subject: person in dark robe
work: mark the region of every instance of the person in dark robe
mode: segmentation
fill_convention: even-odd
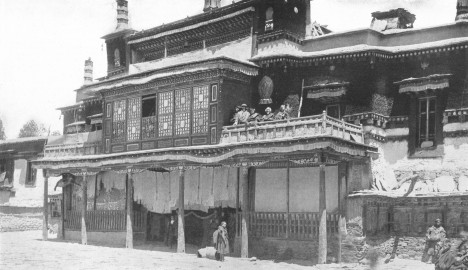
[[[438,254],[446,239],[446,234],[445,230],[441,225],[441,220],[436,218],[434,225],[428,228],[426,235],[426,243],[424,252],[422,258],[422,262],[431,263],[436,263],[438,259]]]
[[[223,220],[218,228],[214,233],[213,236],[214,246],[216,250],[216,256],[217,260],[222,261],[224,261],[224,256],[230,252],[229,247],[229,242],[228,238],[229,238],[227,230],[227,223]]]
[[[456,250],[451,250],[450,246],[448,246],[443,250],[442,250],[438,260],[435,264],[435,270],[468,270],[468,239],[464,239],[461,243]]]
[[[279,109],[279,112],[275,115],[274,119],[276,120],[280,120],[289,119],[289,115],[286,111],[286,109],[285,105],[281,105]]]
[[[262,121],[273,121],[275,116],[274,115],[271,111],[273,110],[269,107],[268,106],[265,110],[266,114],[262,116]]]
[[[260,122],[262,118],[262,115],[258,114],[260,113],[257,113],[255,108],[250,108],[250,115],[248,119],[248,122],[251,123]]]
[[[166,246],[169,246],[172,250],[174,240],[177,236],[177,223],[173,215],[171,215],[170,219],[167,224],[166,229],[166,235],[165,242]]]

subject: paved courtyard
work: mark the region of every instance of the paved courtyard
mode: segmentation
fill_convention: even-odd
[[[143,247],[130,250],[122,248],[117,248],[89,245],[85,246],[77,243],[51,241],[41,241],[41,231],[25,231],[23,232],[6,232],[0,233],[0,269],[153,269],[252,269],[299,269],[319,270],[344,269],[368,269],[368,267],[360,265],[341,265],[307,266],[289,263],[275,263],[271,261],[251,261],[244,259],[228,257],[223,263],[207,259],[198,258],[192,254],[179,254],[165,251],[149,250]],[[435,268],[415,261],[403,260],[397,260],[389,264],[378,268],[384,270],[410,270],[419,269],[423,270]]]

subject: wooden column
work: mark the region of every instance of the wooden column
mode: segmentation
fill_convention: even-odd
[[[87,202],[87,178],[86,174],[83,175],[82,188],[82,200],[81,219],[81,242],[83,245],[87,245],[87,235],[86,222]]]
[[[45,169],[43,172],[44,180],[43,202],[43,220],[42,237],[43,241],[49,240],[48,239],[48,178],[49,176]]]
[[[96,211],[97,209],[96,205],[97,201],[97,188],[98,174],[95,175],[95,180],[94,195],[93,210]]]
[[[133,249],[133,178],[132,171],[128,169],[127,176],[127,194],[126,221],[126,248]]]
[[[250,213],[249,204],[249,171],[247,167],[240,167],[240,181],[243,189],[242,192],[242,208],[241,231],[241,258],[248,258],[248,233],[249,211]]]
[[[320,219],[319,234],[318,257],[318,264],[325,264],[327,257],[327,222],[326,199],[326,193],[325,170],[325,166],[323,163],[320,167],[320,171],[319,194],[319,209]]]
[[[286,238],[289,239],[290,225],[290,203],[290,163],[288,159],[287,171],[286,184],[287,185],[286,190],[287,194],[286,194],[287,212],[287,218],[286,223],[287,221],[286,228]]]
[[[61,189],[62,190],[61,201],[60,217],[59,222],[58,235],[58,239],[62,239],[61,240],[65,239],[64,221],[65,217],[65,190],[63,186]]]
[[[184,227],[185,229],[184,222],[185,224],[184,217],[184,202],[185,174],[185,168],[179,168],[179,193],[178,216],[178,227],[177,248],[177,253],[185,253],[185,234]]]

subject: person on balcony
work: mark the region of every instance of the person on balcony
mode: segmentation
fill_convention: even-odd
[[[262,121],[273,121],[275,117],[273,113],[271,111],[273,110],[269,107],[268,106],[265,110],[266,114],[262,116]]]
[[[243,124],[244,124],[248,123],[248,119],[250,115],[250,114],[247,110],[247,106],[246,104],[243,104],[239,107],[241,108],[239,112],[236,115],[234,125]]]
[[[445,229],[441,225],[441,220],[436,218],[434,225],[428,228],[426,235],[426,243],[422,259],[422,262],[433,263],[437,262],[439,252],[444,243],[446,239],[446,233]]]
[[[258,113],[257,113],[255,108],[250,108],[250,115],[248,119],[249,124],[250,123],[254,123],[259,122],[262,120],[262,115],[261,115]]]
[[[289,119],[289,115],[287,111],[286,113],[286,107],[285,105],[281,105],[279,109],[279,112],[276,114],[274,119],[276,120],[280,120]]]
[[[240,110],[240,106],[236,106],[235,108],[235,112],[232,118],[231,117],[231,121],[234,125],[236,123],[238,116],[238,114]]]

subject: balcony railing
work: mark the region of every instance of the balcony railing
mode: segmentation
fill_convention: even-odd
[[[226,144],[250,141],[264,141],[282,138],[303,138],[308,137],[331,136],[350,141],[354,141],[360,143],[364,143],[363,136],[363,130],[362,126],[350,124],[344,121],[328,116],[325,111],[323,114],[277,121],[261,122],[251,123],[233,126],[225,126],[223,129],[220,144]]]
[[[95,210],[93,211],[86,211],[86,226],[88,231],[126,231],[126,214],[125,210]],[[81,230],[81,211],[67,211],[64,225],[65,229],[76,230]],[[141,212],[135,211],[133,214],[133,228],[134,232],[143,232],[145,228],[146,221],[145,214]]]
[[[318,238],[320,222],[320,213],[310,213],[312,212],[301,213],[269,212],[252,212],[248,214],[249,234],[251,236],[261,238],[275,238],[297,240],[310,240]],[[338,233],[338,228],[339,214],[329,213],[327,215],[327,234],[330,236]],[[238,213],[236,221],[236,234],[241,235],[242,228],[241,223],[242,213]]]
[[[53,137],[49,137],[48,142],[44,149],[44,156],[47,157],[77,156],[88,155],[93,155],[100,154],[102,145],[101,141],[102,135],[102,131],[95,131],[93,132],[89,132],[73,134],[68,134],[61,136]]]

